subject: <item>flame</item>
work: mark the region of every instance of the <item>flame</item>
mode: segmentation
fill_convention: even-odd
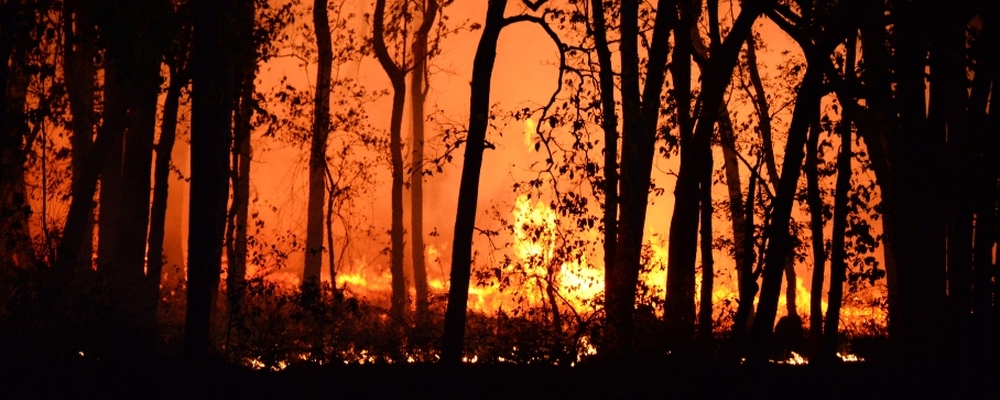
[[[524,139],[524,143],[529,152],[534,148],[535,141],[534,136],[536,132],[537,128],[537,124],[532,118],[528,118],[525,120]]]

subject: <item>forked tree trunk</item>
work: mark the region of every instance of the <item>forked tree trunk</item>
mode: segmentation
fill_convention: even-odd
[[[804,149],[809,125],[819,116],[819,101],[823,94],[822,87],[823,73],[821,63],[826,60],[813,58],[809,63],[799,91],[789,130],[781,178],[772,204],[771,223],[765,228],[769,242],[765,253],[764,276],[757,310],[752,329],[755,343],[749,358],[756,363],[766,362],[775,320],[783,273],[786,269],[788,254],[791,249],[792,239],[789,232],[792,206],[805,153]]]
[[[681,144],[681,159],[674,194],[675,204],[671,220],[669,242],[667,296],[665,303],[665,311],[680,342],[689,340],[694,328],[693,275],[698,233],[699,187],[705,168],[709,168],[704,159],[705,149],[710,147],[710,139],[714,131],[720,108],[742,45],[750,34],[755,20],[773,1],[761,0],[744,3],[741,11],[728,35],[705,63],[701,71],[702,86],[697,103],[701,105],[697,123],[689,141]],[[684,79],[675,77],[675,86]]]
[[[608,329],[607,351],[612,357],[633,355],[635,330],[633,319],[642,245],[653,159],[655,152],[656,132],[661,101],[660,96],[665,80],[666,60],[670,50],[669,38],[676,15],[673,1],[661,0],[658,4],[658,11],[652,35],[651,50],[648,56],[645,86],[640,90],[640,81],[638,51],[638,1],[623,1],[621,8],[621,76],[623,121],[620,193],[620,214],[614,264],[606,265],[605,306]]]
[[[392,109],[390,117],[390,151],[392,183],[391,188],[391,230],[390,267],[392,292],[391,303],[391,314],[398,322],[402,323],[406,304],[406,288],[403,263],[404,259],[404,237],[402,204],[403,174],[401,127],[406,91],[405,70],[393,61],[386,46],[384,21],[385,15],[385,0],[377,0],[374,18],[374,32],[373,36],[374,50],[381,66],[388,76],[393,89]]]
[[[253,95],[255,90],[256,66],[253,59],[244,54],[240,61],[240,82],[236,92],[237,100],[233,106],[233,142],[231,153],[230,177],[232,188],[232,200],[227,220],[226,245],[228,267],[226,288],[231,314],[239,315],[246,282],[247,260],[247,239],[250,192],[250,164],[252,157],[252,149],[250,138],[252,130],[251,120],[253,113]],[[252,46],[250,40],[242,40],[246,47]]]
[[[413,149],[411,163],[410,187],[411,193],[411,227],[413,267],[413,275],[416,297],[416,313],[418,325],[422,326],[426,324],[428,315],[428,286],[426,269],[423,218],[424,132],[425,104],[427,91],[426,82],[428,55],[427,49],[429,32],[435,20],[439,5],[437,0],[427,0],[422,16],[422,21],[414,36],[412,50],[414,64],[411,73],[410,95],[411,93],[412,141]]]

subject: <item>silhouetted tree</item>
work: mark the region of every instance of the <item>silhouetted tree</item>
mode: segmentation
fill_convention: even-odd
[[[675,203],[670,225],[667,288],[665,311],[668,324],[673,332],[675,342],[680,345],[690,340],[694,332],[694,269],[698,235],[700,196],[699,184],[703,181],[704,169],[711,167],[704,158],[710,148],[710,140],[714,131],[720,108],[741,48],[749,35],[756,18],[772,5],[773,0],[745,1],[727,36],[710,50],[710,58],[704,61],[701,71],[701,89],[696,103],[700,105],[696,126],[689,111],[690,93],[677,97],[680,132],[681,158],[674,194]],[[672,63],[676,71],[672,70],[675,92],[690,92],[689,79],[684,82],[690,67],[690,51],[675,50]],[[684,34],[688,40],[678,39],[678,43],[690,46],[690,35]]]
[[[412,136],[412,153],[410,177],[411,211],[411,228],[413,265],[413,275],[416,298],[416,311],[418,323],[424,324],[428,316],[428,288],[426,267],[423,220],[424,209],[423,202],[424,157],[424,141],[425,103],[429,86],[427,82],[429,55],[428,48],[430,31],[436,19],[439,8],[439,0],[425,0],[421,12],[421,22],[414,34],[412,45],[413,64],[410,77]]]
[[[766,362],[775,320],[780,293],[782,276],[787,267],[788,258],[793,242],[790,232],[791,211],[801,171],[801,165],[805,155],[805,146],[810,125],[819,118],[820,100],[826,93],[823,87],[823,77],[830,64],[829,55],[836,46],[841,43],[849,31],[849,6],[832,6],[825,10],[821,20],[814,19],[794,27],[782,23],[786,17],[770,13],[771,20],[775,20],[796,39],[806,56],[807,68],[799,89],[788,134],[781,176],[772,204],[769,223],[764,230],[768,243],[765,253],[761,291],[753,326],[754,345],[748,358],[755,363]],[[824,29],[819,32],[820,24]]]
[[[190,359],[204,360],[209,354],[209,331],[214,302],[218,292],[228,189],[228,154],[232,140],[231,113],[235,72],[232,42],[235,36],[234,26],[241,26],[231,19],[230,11],[237,6],[237,0],[226,0],[215,2],[194,2],[194,20],[192,100],[191,200],[190,205],[188,275],[188,296],[184,340],[184,355]]]
[[[330,122],[330,97],[331,75],[333,63],[333,53],[329,20],[326,0],[315,0],[313,6],[313,18],[318,54],[316,85],[314,101],[313,129],[311,139],[309,166],[309,193],[307,209],[307,228],[305,262],[303,286],[313,285],[318,289],[323,256],[323,210],[327,167],[326,153]],[[326,251],[333,251],[332,247]]]

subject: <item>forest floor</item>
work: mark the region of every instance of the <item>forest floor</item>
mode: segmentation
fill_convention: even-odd
[[[53,362],[10,363],[0,355],[0,399],[34,398],[264,398],[388,398],[400,396],[412,398],[666,398],[816,398],[1000,398],[1000,372],[994,367],[919,368],[866,362],[843,364],[832,367],[777,365],[754,368],[743,365],[690,365],[667,360],[622,366],[587,364],[572,368],[566,367],[510,365],[464,365],[458,368],[427,364],[369,365],[345,365],[290,368],[279,372],[258,371],[230,365],[194,366],[174,361],[150,360],[129,363]]]

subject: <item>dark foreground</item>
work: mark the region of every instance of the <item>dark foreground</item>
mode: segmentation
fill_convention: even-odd
[[[742,398],[899,398],[903,396],[923,398],[1000,398],[1000,373],[995,366],[985,367],[953,366],[944,369],[869,363],[845,364],[831,367],[772,365],[762,368],[734,365],[711,365],[693,366],[665,360],[629,366],[584,365],[573,368],[544,366],[470,365],[454,368],[437,365],[361,365],[318,366],[274,372],[258,371],[226,365],[194,366],[177,362],[138,362],[115,364],[91,362],[23,363],[0,362],[0,398],[158,398],[173,399],[196,398],[218,399],[237,398],[283,399],[288,398],[387,398],[399,396],[410,398],[720,398],[727,396]]]

